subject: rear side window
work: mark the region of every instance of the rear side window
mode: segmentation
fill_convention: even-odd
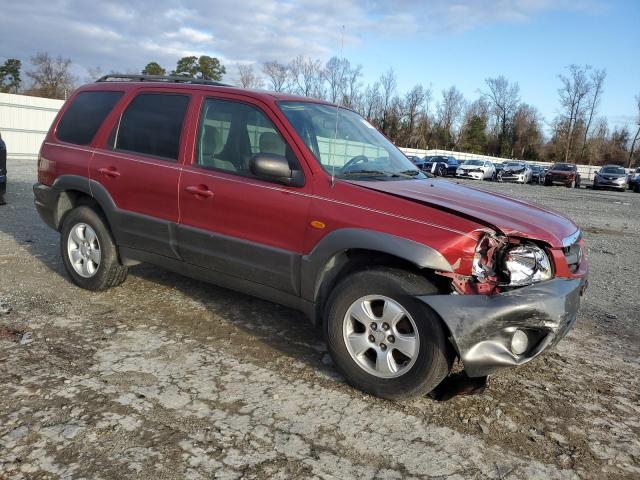
[[[124,112],[117,127],[114,140],[114,149],[154,156],[173,161],[178,161],[180,138],[185,114],[189,101],[189,96],[183,95],[161,94],[139,94],[132,101]]]
[[[104,120],[114,106],[122,96],[124,92],[112,91],[90,91],[79,93],[65,112],[58,125],[56,131],[56,136],[59,140],[79,145],[88,145],[92,140]]]

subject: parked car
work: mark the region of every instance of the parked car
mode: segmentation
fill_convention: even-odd
[[[455,174],[459,164],[458,160],[454,157],[450,156],[425,156],[423,170],[430,172],[437,176],[455,176]]]
[[[495,168],[491,162],[482,160],[466,160],[457,167],[456,174],[457,177],[465,177],[486,180],[491,180],[496,176]]]
[[[104,290],[124,283],[130,265],[146,262],[304,311],[322,331],[335,365],[351,385],[384,398],[401,399],[431,391],[447,377],[457,356],[469,379],[479,382],[500,368],[525,364],[553,346],[572,328],[587,280],[587,265],[580,228],[560,214],[524,202],[425,176],[395,147],[360,115],[322,101],[284,94],[241,89],[209,81],[171,77],[110,75],[75,91],[61,109],[44,140],[38,162],[38,183],[34,185],[35,205],[44,222],[60,233],[60,251],[66,272],[75,284],[89,290]],[[337,164],[332,141],[345,146],[347,139],[354,156]]]
[[[498,180],[504,182],[513,182],[525,184],[531,182],[532,171],[528,164],[522,161],[509,161],[505,162],[503,170],[499,173]]]
[[[502,162],[492,162],[496,172],[496,174],[494,178],[494,180],[497,180],[500,174],[504,168],[504,163]]]
[[[581,181],[580,175],[575,164],[565,163],[555,163],[549,168],[544,177],[544,186],[559,185],[563,185],[570,188],[579,188]]]
[[[532,173],[530,183],[535,184],[541,184],[543,181],[544,175],[543,168],[539,165],[532,164],[530,166]]]
[[[636,167],[635,170],[631,171],[628,175],[627,180],[628,187],[630,190],[634,190],[636,185],[640,182],[640,167]]]
[[[422,170],[424,167],[424,159],[421,157],[413,155],[407,155],[407,158],[417,167]]]
[[[595,174],[593,184],[593,189],[610,188],[622,191],[626,191],[627,187],[627,173],[623,167],[616,165],[605,165]]]

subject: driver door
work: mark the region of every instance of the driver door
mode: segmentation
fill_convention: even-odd
[[[186,262],[293,294],[300,294],[300,266],[311,193],[310,175],[305,171],[306,183],[301,187],[294,187],[258,178],[249,169],[251,156],[260,152],[287,156],[293,168],[302,168],[290,143],[276,126],[276,120],[256,103],[236,98],[203,98],[195,139],[196,144],[191,162],[187,161],[181,176],[179,188],[180,219],[178,231],[178,249]]]

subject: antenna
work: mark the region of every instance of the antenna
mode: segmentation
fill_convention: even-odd
[[[332,165],[331,186],[333,187],[335,184],[335,146],[337,139],[339,116],[340,102],[338,102],[336,110],[335,128],[333,141],[331,145],[331,161]],[[343,58],[344,36],[344,32],[346,26],[342,25],[341,32],[341,37],[340,60],[341,64],[339,68],[342,69]]]

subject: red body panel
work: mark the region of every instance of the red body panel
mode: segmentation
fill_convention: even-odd
[[[40,182],[50,185],[57,176],[67,174],[89,177],[105,186],[112,196],[118,208],[301,254],[308,254],[326,234],[341,228],[360,228],[387,233],[425,244],[439,251],[459,274],[470,275],[475,246],[483,231],[494,229],[511,236],[541,240],[552,248],[558,276],[572,277],[585,275],[583,268],[574,274],[569,271],[562,255],[562,239],[577,231],[577,226],[560,214],[522,201],[441,180],[370,182],[331,181],[279,109],[276,101],[286,99],[314,101],[306,98],[226,87],[181,84],[157,85],[133,82],[105,82],[82,87],[81,91],[112,89],[126,92],[107,119],[91,145],[82,148],[60,143],[55,136],[56,124],[70,102],[63,109],[47,136],[40,154],[49,161],[64,156],[64,165],[44,165],[40,172]],[[208,171],[192,166],[200,103],[206,97],[237,99],[258,106],[272,121],[298,157],[305,175],[305,185],[299,189],[221,172]],[[166,91],[190,94],[192,98],[181,139],[180,160],[176,163],[118,152],[108,152],[104,149],[109,132],[132,97],[143,89],[147,91]],[[206,196],[187,191],[187,186],[211,191],[212,195]],[[311,228],[311,221],[323,222],[324,227]],[[117,170],[120,175],[111,176],[103,170]]]

